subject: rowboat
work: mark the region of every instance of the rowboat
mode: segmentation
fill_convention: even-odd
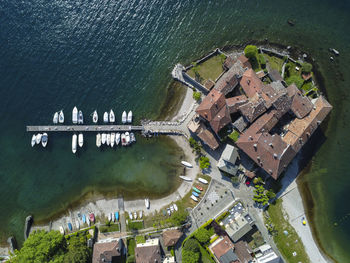
[[[82,218],[83,223],[86,223],[86,215],[84,214],[83,213]]]
[[[139,213],[139,218],[142,219],[143,215],[143,211],[141,210]]]
[[[90,221],[89,217],[86,217],[86,222],[89,227],[90,225]]]
[[[108,113],[106,112],[104,112],[103,118],[103,122],[106,123],[108,123]]]
[[[178,176],[185,181],[190,181],[188,182],[192,181],[192,179],[186,176]]]
[[[198,202],[198,199],[193,195],[192,194],[190,198],[196,202]]]
[[[116,221],[115,220],[115,214],[113,213],[111,213],[112,218],[112,222]]]
[[[117,222],[119,219],[119,212],[115,212],[115,218]]]
[[[146,198],[145,201],[145,205],[148,210],[150,207],[150,202],[148,198]]]
[[[76,227],[79,231],[80,227],[80,224],[78,220],[75,221],[76,225]]]
[[[203,191],[203,188],[201,186],[197,185],[195,187],[201,191]]]
[[[138,216],[136,211],[135,213],[134,211],[134,218],[137,219],[137,215]]]
[[[69,221],[68,223],[68,227],[69,231],[72,231],[72,225]]]
[[[199,197],[199,194],[194,191],[193,190],[192,195],[194,195],[195,197]]]
[[[94,213],[90,213],[89,216],[91,222],[94,223],[95,222],[95,218]]]
[[[189,163],[185,161],[181,161],[181,165],[182,164],[187,167],[190,168],[194,167],[192,165],[192,164]]]
[[[129,212],[129,217],[132,221],[133,220],[133,216],[131,212]]]
[[[198,181],[204,184],[208,184],[208,181],[202,178],[198,178]]]
[[[107,217],[108,217],[108,221],[111,221],[112,219],[110,212]]]
[[[193,187],[193,190],[199,194],[201,193],[201,191],[195,187]]]

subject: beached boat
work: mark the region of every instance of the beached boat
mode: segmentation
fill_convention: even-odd
[[[111,213],[112,218],[112,222],[115,222],[115,214],[113,213]]]
[[[111,215],[111,213],[108,213],[108,217],[107,215],[108,221],[111,221],[112,220]]]
[[[36,143],[36,136],[34,133],[31,140],[31,146],[33,147]]]
[[[134,211],[134,215],[133,215],[135,219],[136,220],[138,216],[136,211],[135,213]]]
[[[122,122],[124,125],[127,121],[127,114],[125,110],[122,114]]]
[[[108,123],[108,113],[106,112],[104,112],[103,118],[103,122],[106,123]]]
[[[176,204],[173,204],[175,211],[178,211],[178,208]]]
[[[59,113],[59,115],[58,119],[59,123],[64,123],[64,114],[62,109]]]
[[[150,202],[148,198],[146,198],[145,201],[145,206],[148,210],[150,207]]]
[[[115,141],[116,145],[118,145],[120,141],[120,133],[116,133]]]
[[[59,228],[61,234],[64,235],[65,233],[64,229],[61,225]]]
[[[85,223],[86,223],[86,215],[84,213],[82,216],[82,222]]]
[[[46,146],[48,142],[48,134],[47,133],[43,133],[42,137],[41,138],[41,143],[43,147],[47,147]]]
[[[89,217],[86,217],[86,222],[89,227],[90,225],[90,221]]]
[[[111,135],[108,133],[106,136],[106,143],[109,147],[111,140]]]
[[[111,142],[110,143],[111,147],[114,147],[115,141],[115,133],[111,133]]]
[[[193,195],[192,194],[190,198],[196,202],[198,202],[198,199]]]
[[[36,135],[36,144],[39,144],[41,141],[42,134],[40,133]]]
[[[79,231],[80,228],[80,225],[79,220],[75,220],[76,227]]]
[[[96,110],[93,112],[92,121],[93,119],[93,123],[97,123],[98,121],[98,114]]]
[[[141,210],[139,213],[139,218],[142,219],[143,215],[143,211]]]
[[[171,211],[170,208],[167,208],[167,212],[169,216],[171,215]]]
[[[185,161],[181,161],[181,164],[189,168],[192,168],[193,167],[192,164],[189,163]]]
[[[188,182],[192,181],[192,179],[186,176],[178,176],[185,181],[190,181]]]
[[[133,220],[133,216],[131,212],[129,212],[129,216],[130,220]]]
[[[202,178],[198,178],[198,181],[204,184],[208,184],[208,181]]]
[[[83,134],[81,133],[79,133],[78,138],[78,143],[79,147],[82,147],[83,145],[84,139],[83,138]]]
[[[96,146],[99,147],[101,146],[101,135],[99,132],[96,136]]]
[[[75,133],[72,137],[72,151],[75,155],[77,148],[77,136]]]
[[[171,204],[170,209],[171,213],[175,212],[174,211],[174,208]]]
[[[78,122],[78,111],[77,107],[74,107],[72,113],[72,120],[73,124],[77,124]]]
[[[127,121],[128,123],[132,123],[132,111],[130,111],[128,112]]]
[[[79,110],[78,119],[78,124],[83,124],[83,114],[81,110]]]
[[[201,186],[197,185],[195,187],[201,191],[203,191],[203,188]]]
[[[126,145],[129,145],[130,143],[130,136],[129,132],[126,132],[125,135]]]
[[[119,221],[119,212],[115,212],[115,217],[116,221]]]
[[[136,142],[136,140],[135,136],[133,132],[130,132],[130,138],[131,142]]]
[[[69,221],[68,224],[67,223],[69,231],[72,231],[73,227],[72,229],[72,225]]]
[[[192,195],[196,196],[194,197],[199,197],[199,194],[197,192],[193,191],[192,190]]]
[[[122,133],[121,136],[121,142],[122,146],[126,146],[126,138],[124,133]]]
[[[56,124],[58,123],[58,112],[55,112],[53,118],[53,123]]]
[[[200,190],[195,187],[191,188],[196,192],[200,194],[202,192]]]
[[[89,216],[89,218],[92,224],[93,223],[95,222],[95,217],[94,213],[90,213]]]
[[[105,144],[107,139],[107,135],[104,133],[102,133],[101,140],[102,144]]]
[[[116,122],[115,121],[115,115],[112,109],[111,108],[109,115],[109,121],[112,123]]]

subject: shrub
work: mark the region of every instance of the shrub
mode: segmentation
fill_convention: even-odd
[[[126,262],[129,263],[134,263],[135,261],[135,256],[133,255],[130,256],[129,255]]]
[[[188,263],[198,263],[200,259],[200,254],[199,252],[195,252],[197,253],[187,250],[182,250],[182,261]]]
[[[167,220],[174,225],[181,225],[185,223],[188,216],[188,212],[185,210],[181,210],[177,211],[171,215],[171,217]]]
[[[269,199],[272,199],[276,197],[276,194],[271,190],[269,190],[269,192],[268,190],[266,194]]]
[[[250,59],[255,58],[256,58],[257,54],[258,54],[258,50],[256,46],[254,45],[247,45],[244,50],[245,56]]]
[[[231,134],[228,135],[229,138],[234,142],[236,142],[238,140],[239,136],[240,135],[238,131],[234,130],[233,130]]]
[[[201,147],[200,143],[196,141],[193,137],[190,137],[189,142],[191,147],[195,149],[194,150],[198,156],[201,152]]]
[[[259,54],[258,56],[260,64],[261,64],[262,68],[265,68],[266,64],[266,62],[265,58],[263,54]]]
[[[137,236],[135,238],[137,244],[141,244],[146,242],[145,236],[141,235]]]
[[[288,85],[290,85],[294,83],[299,89],[301,88],[304,82],[303,79],[299,76],[294,75],[292,76],[291,77],[286,79],[287,86]]]
[[[198,102],[201,98],[201,93],[196,91],[194,92],[193,93],[193,98]]]
[[[194,252],[199,252],[200,249],[199,246],[198,242],[196,240],[192,238],[191,238],[187,240],[183,247],[184,250],[186,250]]]
[[[205,169],[210,167],[210,161],[208,157],[202,156],[201,156],[199,160],[200,166],[201,169]]]
[[[302,66],[302,72],[304,73],[308,73],[306,74],[311,73],[312,69],[312,64],[308,63],[303,63]]]
[[[198,229],[194,234],[195,238],[201,243],[203,244],[207,243],[210,239],[210,234],[208,230],[202,227]]]

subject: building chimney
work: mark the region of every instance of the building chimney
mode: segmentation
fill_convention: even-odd
[[[270,169],[269,168],[269,173],[272,174],[272,170]]]
[[[278,156],[275,152],[273,155],[276,160]]]
[[[257,159],[260,163],[261,159],[260,161],[260,156],[257,156]]]
[[[257,149],[257,145],[256,142],[253,146],[256,151]]]
[[[250,85],[250,80],[247,80],[247,84]]]
[[[249,140],[253,140],[252,136],[249,136]]]
[[[269,143],[269,145],[272,149],[273,148],[273,144],[271,143]]]

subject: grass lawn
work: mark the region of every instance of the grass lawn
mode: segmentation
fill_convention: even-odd
[[[111,224],[110,226],[104,225],[106,226],[100,226],[99,229],[101,233],[112,232],[120,231],[119,230],[119,224]]]
[[[199,64],[199,68],[198,72],[200,76],[200,81],[203,85],[204,84],[206,80],[210,79],[214,81],[218,78],[223,71],[223,66],[222,68],[223,62],[223,58],[219,55],[215,55],[209,59],[204,62]],[[195,78],[195,73],[192,68],[186,73],[193,78]]]
[[[134,238],[127,238],[127,244],[128,256],[134,255],[135,247],[136,247],[136,243]]]
[[[143,221],[134,221],[128,220],[128,222],[127,226],[128,230],[137,230],[142,229],[144,228]]]
[[[214,258],[213,260],[209,253],[204,247],[199,244],[201,257],[200,260],[200,262],[205,263],[215,263]]]
[[[284,217],[282,211],[282,200],[278,199],[275,204],[271,204],[268,209],[268,213],[276,229],[277,233],[274,237],[274,240],[279,250],[287,261],[287,262],[294,263],[302,262],[305,263],[310,261],[305,251],[304,245],[294,229]],[[288,235],[284,235],[283,231],[288,231]],[[298,254],[295,256],[293,256],[292,252],[296,252]]]
[[[267,64],[268,63],[270,67],[270,69],[274,69],[279,71],[281,73],[282,71],[283,61],[282,59],[275,56],[270,56],[266,54],[264,54],[264,56],[266,60]]]
[[[141,244],[146,242],[145,236],[144,235],[140,235],[135,237],[136,241],[137,244]]]
[[[238,131],[234,130],[233,131],[233,132],[227,136],[234,142],[236,142],[238,140],[239,136],[240,135]]]

